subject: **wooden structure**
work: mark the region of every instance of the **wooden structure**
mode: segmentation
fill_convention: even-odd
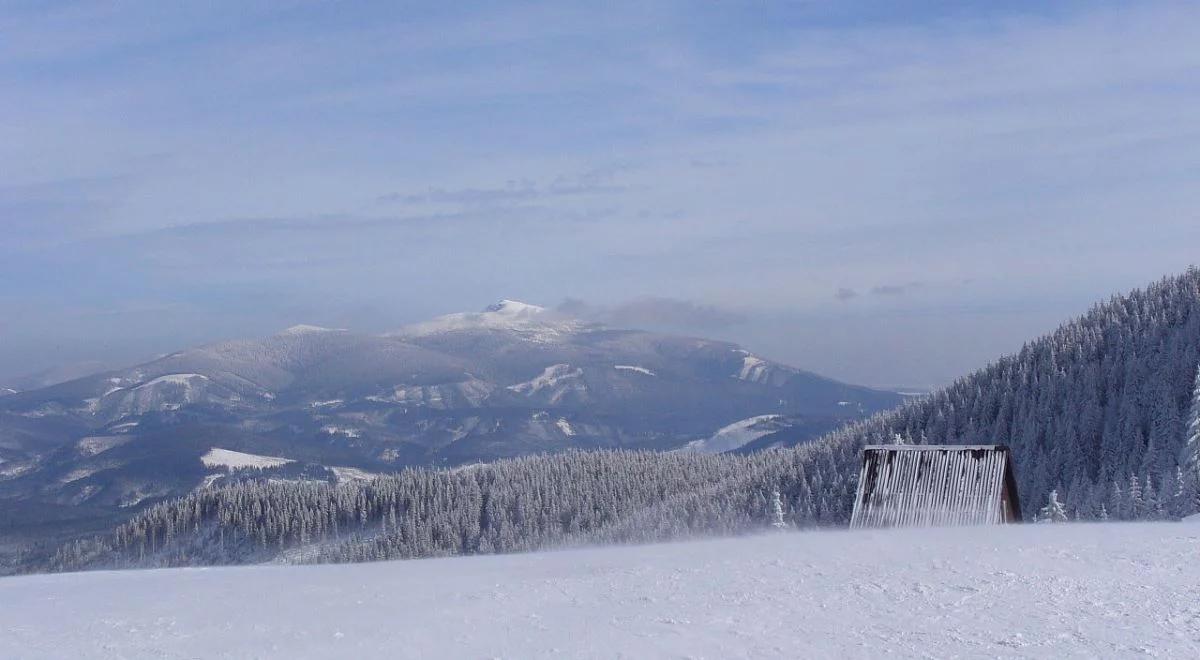
[[[852,528],[975,525],[1021,522],[1021,513],[1014,472],[1009,449],[1002,445],[873,445],[864,448],[862,466],[850,524]]]

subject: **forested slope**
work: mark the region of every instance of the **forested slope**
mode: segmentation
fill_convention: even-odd
[[[238,563],[280,559],[291,561],[349,561],[517,551],[594,542],[638,542],[700,535],[736,533],[763,527],[770,518],[774,490],[787,502],[787,517],[798,526],[839,524],[847,518],[853,480],[837,467],[853,461],[853,451],[843,443],[821,442],[796,449],[765,452],[748,456],[614,451],[581,452],[517,459],[453,470],[412,469],[365,483],[301,483],[246,481],[233,486],[202,490],[181,499],[151,507],[107,536],[65,546],[47,567],[57,569]]]
[[[1088,314],[927,398],[877,416],[836,435],[846,441],[902,437],[918,443],[941,444],[1006,443],[1014,451],[1020,494],[1033,512],[1055,488],[1071,516],[1081,518],[1151,519],[1183,515],[1196,510],[1196,454],[1200,449],[1200,377],[1200,270],[1192,269],[1180,276],[1164,279],[1154,285],[1096,306]]]

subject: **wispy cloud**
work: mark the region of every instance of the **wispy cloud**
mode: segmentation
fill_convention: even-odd
[[[743,314],[711,304],[700,303],[695,301],[664,297],[645,296],[611,305],[594,305],[575,298],[565,299],[556,307],[557,311],[570,316],[602,322],[617,327],[689,329],[696,331],[724,329],[744,323],[747,319]]]
[[[873,295],[886,296],[899,296],[924,286],[923,282],[909,282],[902,284],[882,284],[872,287],[870,291]]]
[[[445,203],[467,205],[490,205],[498,203],[528,202],[563,197],[602,195],[630,191],[630,186],[616,183],[614,169],[591,170],[576,176],[559,176],[547,182],[538,182],[527,179],[506,182],[503,187],[471,187],[451,189],[432,187],[418,193],[389,193],[378,197],[378,202],[397,203],[412,205]]]

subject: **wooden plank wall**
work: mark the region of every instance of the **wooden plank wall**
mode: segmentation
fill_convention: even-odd
[[[850,525],[855,528],[999,524],[1006,521],[1002,501],[1007,459],[1007,453],[999,449],[941,447],[922,449],[917,446],[906,446],[902,449],[866,448]]]

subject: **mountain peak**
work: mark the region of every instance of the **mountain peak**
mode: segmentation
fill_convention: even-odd
[[[481,330],[492,331],[509,331],[521,333],[524,338],[540,341],[554,341],[562,335],[578,331],[582,326],[581,322],[566,318],[555,312],[544,307],[510,299],[502,299],[481,311],[449,314],[424,322],[406,326],[393,335],[403,336],[418,336],[447,331]]]
[[[545,312],[546,308],[531,304],[509,299],[503,299],[498,302],[487,307],[482,311],[485,313],[493,313],[512,316],[532,314],[539,314]]]

